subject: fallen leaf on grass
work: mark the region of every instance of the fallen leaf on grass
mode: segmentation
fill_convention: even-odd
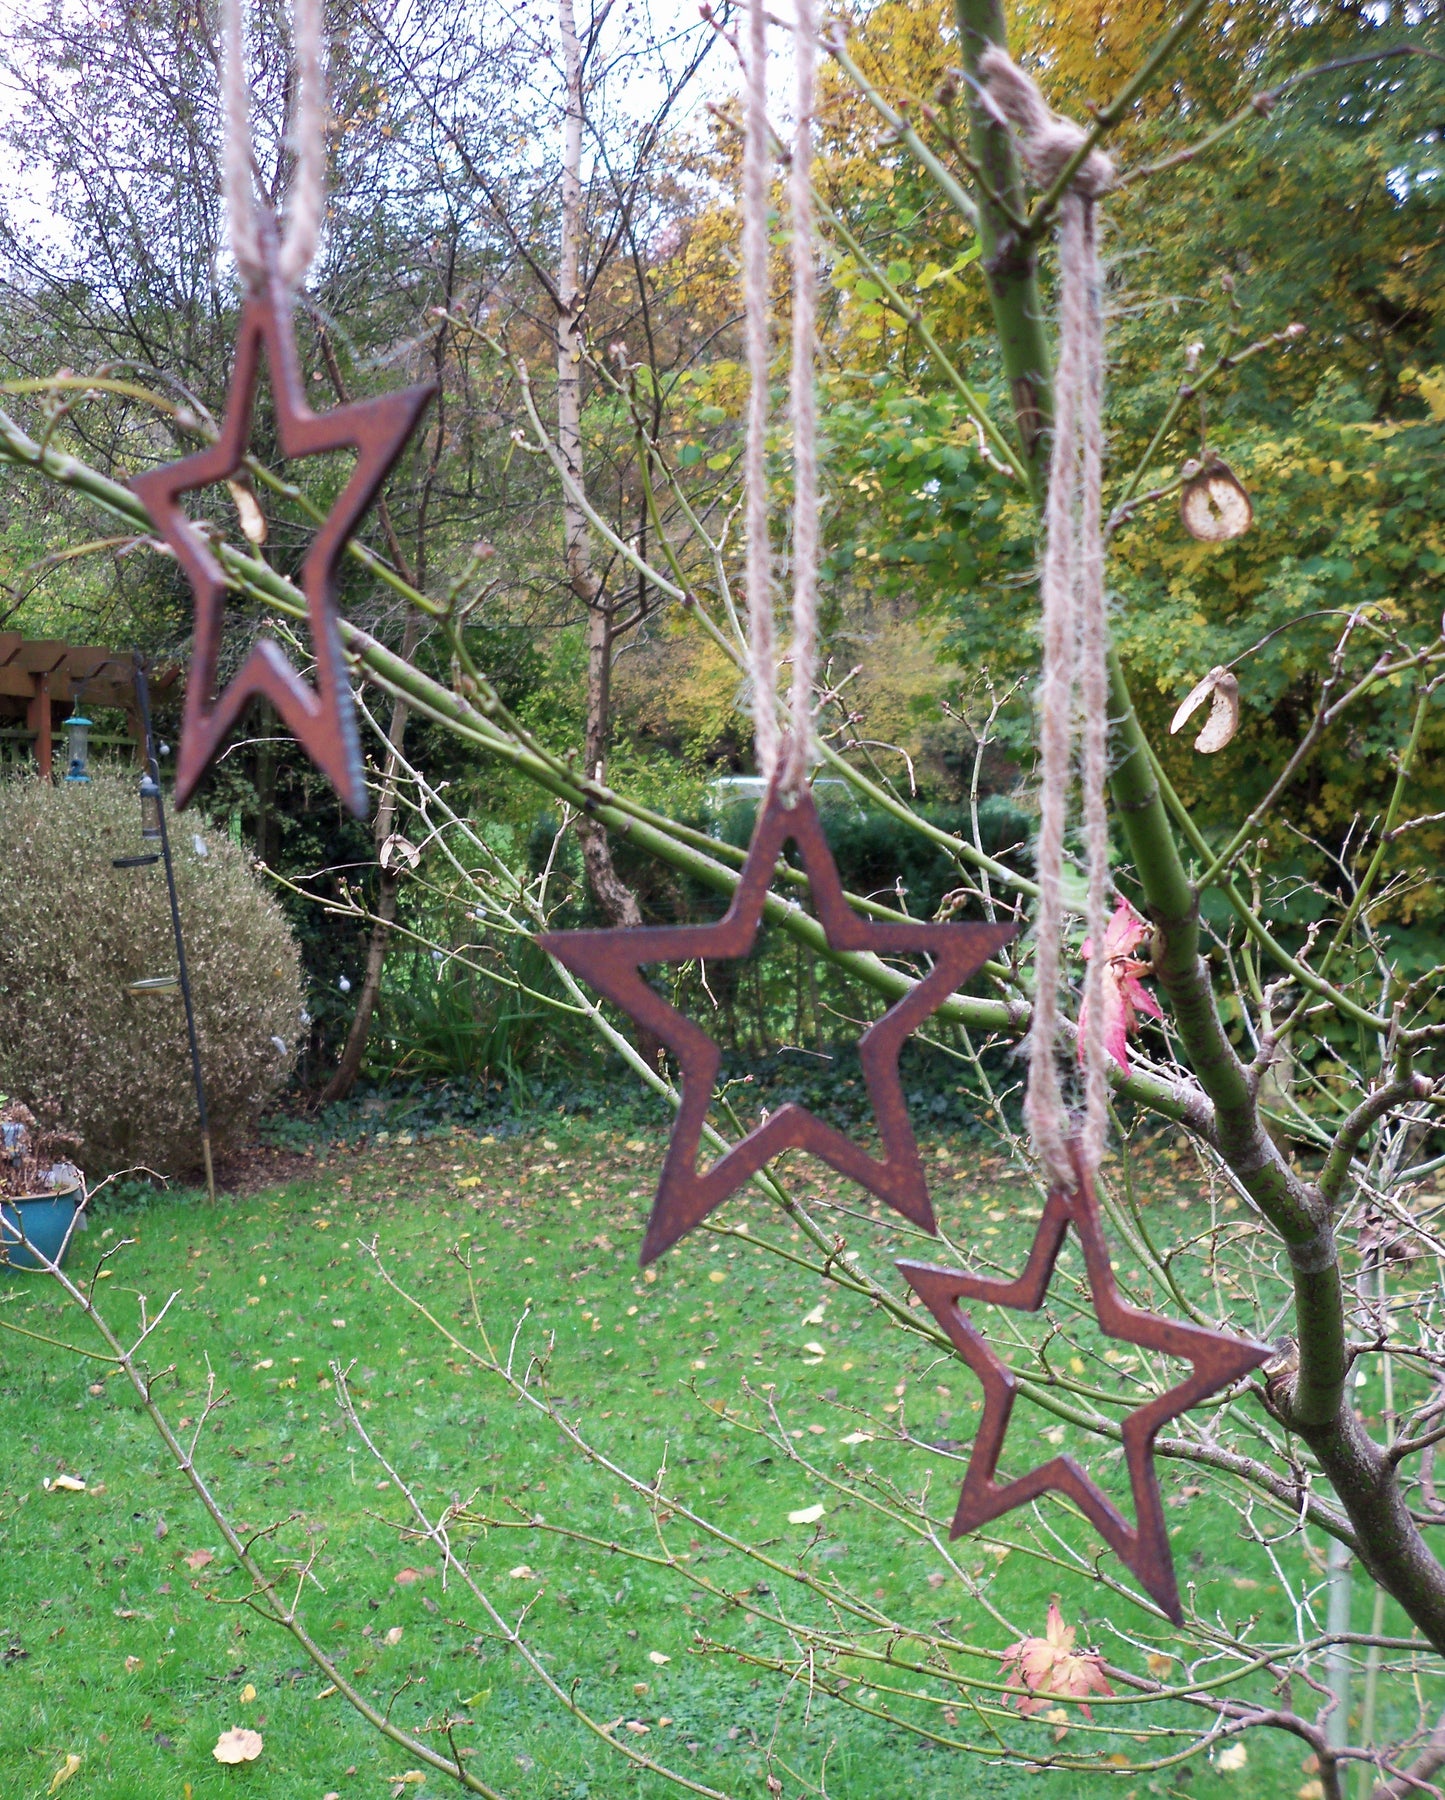
[[[1160,1680],[1167,1679],[1171,1673],[1174,1665],[1174,1657],[1158,1652],[1149,1652],[1146,1658],[1146,1663],[1150,1674]]]
[[[845,1445],[854,1446],[871,1441],[873,1434],[857,1430],[843,1437],[840,1441]]]
[[[69,1474],[62,1474],[53,1479],[47,1477],[43,1479],[42,1485],[46,1491],[86,1492],[86,1484],[84,1480]]]
[[[240,1695],[240,1702],[247,1704],[255,1701],[257,1697],[257,1691],[254,1685],[248,1682],[242,1689]]]
[[[214,1554],[209,1549],[199,1549],[186,1554],[183,1559],[187,1566],[194,1572],[198,1572],[214,1561]]]
[[[516,1580],[531,1580],[536,1579],[535,1572],[525,1563],[513,1567],[509,1572],[509,1578]]]
[[[819,1503],[808,1507],[792,1511],[787,1515],[791,1524],[802,1525],[813,1524],[822,1518],[825,1513],[825,1507]]]
[[[264,1743],[260,1733],[246,1728],[234,1728],[221,1734],[212,1752],[214,1760],[224,1764],[237,1765],[254,1761],[262,1754]]]
[[[398,1572],[394,1578],[395,1584],[405,1586],[412,1585],[422,1579],[420,1572],[409,1567]]]
[[[401,1642],[404,1634],[404,1628],[400,1625],[395,1625],[386,1631],[384,1638],[385,1645],[393,1647]]]
[[[628,1731],[637,1734],[648,1734],[651,1728],[644,1723],[634,1720],[626,1720],[625,1727]]]
[[[71,1752],[66,1754],[64,1761],[53,1777],[47,1792],[53,1795],[81,1769],[83,1759],[78,1753]]]
[[[806,1326],[819,1326],[823,1324],[825,1311],[827,1303],[826,1298],[804,1316],[802,1322]]]
[[[1223,1770],[1232,1771],[1244,1768],[1248,1762],[1247,1746],[1242,1742],[1236,1742],[1223,1749],[1216,1759],[1217,1767]]]
[[[139,1671],[143,1666],[143,1660],[133,1655],[127,1655],[125,1659],[124,1666],[127,1673],[133,1673]]]
[[[648,1653],[649,1661],[655,1665],[662,1666],[668,1664],[671,1659],[669,1655],[656,1651],[652,1651]]]

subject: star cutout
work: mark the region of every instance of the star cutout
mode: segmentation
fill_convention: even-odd
[[[950,1533],[954,1539],[1053,1489],[1076,1504],[1176,1625],[1183,1621],[1153,1456],[1154,1440],[1163,1425],[1269,1359],[1275,1353],[1263,1344],[1164,1318],[1129,1305],[1118,1296],[1092,1184],[1075,1151],[1076,1186],[1051,1189],[1025,1268],[1016,1279],[980,1277],[958,1270],[901,1260],[897,1266],[943,1327],[984,1388],[984,1411]],[[1137,1518],[1133,1528],[1073,1458],[1061,1455],[1001,1484],[995,1477],[1017,1390],[1016,1378],[957,1304],[964,1297],[1027,1311],[1040,1309],[1070,1222],[1081,1242],[1095,1315],[1108,1337],[1190,1362],[1192,1375],[1123,1419],[1122,1438]]]
[[[194,646],[175,781],[176,805],[184,808],[221,745],[253,696],[265,696],[358,818],[367,813],[362,757],[335,617],[336,564],[346,541],[391,470],[435,389],[425,384],[315,414],[306,403],[287,298],[272,271],[266,291],[248,296],[242,311],[225,417],[216,443],[202,451],[134,478],[130,482],[191,581],[195,600]],[[317,685],[304,681],[274,641],[260,640],[221,697],[215,698],[227,578],[206,537],[179,506],[180,495],[230,478],[242,468],[249,442],[261,352],[270,366],[280,452],[288,459],[349,447],[358,455],[350,479],[315,538],[301,570],[300,585],[307,599]]]
[[[1015,934],[1012,925],[871,921],[854,912],[846,900],[811,794],[802,792],[790,806],[774,787],[765,799],[731,906],[716,924],[549,933],[538,938],[541,946],[654,1035],[678,1059],[681,1098],[640,1258],[644,1265],[656,1259],[777,1155],[788,1149],[805,1149],[931,1233],[936,1230],[925,1177],[900,1082],[898,1060],[904,1040]],[[861,1036],[857,1047],[884,1154],[878,1158],[801,1106],[791,1102],[779,1108],[703,1172],[697,1168],[702,1133],[721,1061],[721,1050],[705,1031],[654,992],[640,970],[649,963],[740,959],[751,952],[759,930],[779,854],[789,840],[796,845],[809,880],[813,905],[831,950],[891,955],[923,952],[933,968]]]

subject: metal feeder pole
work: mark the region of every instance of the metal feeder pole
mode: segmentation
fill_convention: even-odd
[[[163,795],[158,793],[157,808],[160,830],[161,855],[166,875],[181,991],[184,1006],[195,1089],[208,1197],[214,1203],[216,1194],[208,1118],[199,1049]],[[155,754],[147,678],[142,654],[137,650],[133,653],[135,672],[135,688],[142,719],[146,771],[160,788],[158,762]]]

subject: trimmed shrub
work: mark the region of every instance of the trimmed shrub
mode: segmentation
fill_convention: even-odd
[[[131,983],[176,972],[175,951],[162,866],[115,870],[112,858],[142,853],[137,775],[98,769],[88,784],[53,786],[32,776],[0,782],[0,1092],[57,1100],[66,1123],[82,1137],[81,1159],[91,1177],[140,1163],[168,1176],[193,1173],[202,1161],[184,1015],[178,987],[159,993],[132,993]],[[241,1142],[294,1065],[303,1014],[299,953],[280,907],[261,887],[243,851],[195,814],[169,822],[214,1150],[219,1155]]]

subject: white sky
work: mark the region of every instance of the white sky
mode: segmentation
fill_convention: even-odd
[[[23,173],[10,153],[0,144],[0,186],[14,215],[40,238],[54,241],[55,225],[43,177]],[[700,75],[676,116],[679,124],[697,115],[707,103],[720,100],[736,88],[737,70],[733,54],[725,43],[716,43]],[[697,0],[652,0],[649,8],[654,30],[662,37],[700,25]],[[774,116],[780,118],[788,112],[789,60],[788,43],[775,41],[785,34],[775,30],[770,79]],[[661,93],[656,79],[640,70],[629,84],[627,99],[640,115],[652,109]],[[13,22],[38,13],[42,0],[0,0],[0,12]],[[540,33],[549,29],[553,15],[550,3],[525,8],[525,0],[518,10]],[[19,98],[0,73],[0,125],[15,112]],[[632,9],[625,0],[618,0],[614,14],[618,40],[628,30]],[[783,0],[780,12],[784,21],[792,10],[791,0]],[[127,0],[106,0],[106,4],[119,11]],[[586,0],[577,9],[585,16]]]

